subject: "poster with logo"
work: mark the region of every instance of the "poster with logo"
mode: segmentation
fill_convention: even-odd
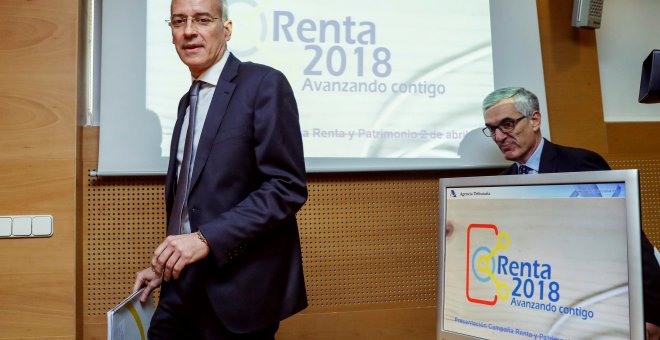
[[[444,248],[445,260],[443,322],[445,331],[492,339],[630,339],[630,310],[628,292],[628,265],[625,189],[623,182],[606,184],[459,188],[447,190],[446,220],[448,231]]]
[[[480,131],[484,124],[481,105],[482,99],[496,87],[521,86],[533,91],[539,98],[543,135],[550,139],[536,1],[525,0],[421,0],[411,1],[227,0],[227,17],[233,23],[227,50],[242,62],[254,62],[275,68],[286,76],[296,98],[307,172],[444,169],[498,167],[507,164],[494,143]],[[89,121],[100,120],[98,175],[147,174],[165,174],[179,101],[191,85],[191,73],[177,54],[170,25],[170,1],[154,0],[138,1],[114,0],[101,2],[101,20],[95,20],[94,46],[93,101],[94,109],[87,112]],[[207,26],[191,22],[188,40],[198,46],[213,46],[213,37],[206,41],[210,33],[221,31],[225,22],[214,18]],[[187,14],[190,18],[219,14],[215,8]]]

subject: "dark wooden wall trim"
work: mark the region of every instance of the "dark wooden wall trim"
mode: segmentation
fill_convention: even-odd
[[[608,140],[608,146],[610,154],[633,155],[647,155],[645,157],[660,158],[660,122],[619,122],[606,124]],[[656,105],[658,109],[658,114],[660,117],[660,104],[649,104]]]

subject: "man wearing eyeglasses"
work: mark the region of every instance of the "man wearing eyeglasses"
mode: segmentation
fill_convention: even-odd
[[[150,267],[137,273],[133,291],[146,287],[140,298],[144,301],[155,287],[161,286],[160,299],[149,329],[148,339],[273,339],[281,320],[305,308],[307,303],[302,266],[300,241],[295,214],[307,199],[304,159],[297,107],[291,87],[282,73],[267,66],[240,61],[226,50],[232,31],[232,21],[228,20],[226,0],[172,0],[170,21],[173,43],[180,58],[189,68],[193,81],[190,91],[181,99],[173,135],[166,183],[167,237],[155,250]]]
[[[486,127],[482,130],[486,136],[491,137],[500,149],[506,159],[515,162],[502,174],[563,172],[604,170],[610,169],[606,161],[599,155],[588,150],[566,147],[551,143],[541,136],[541,115],[537,97],[529,91],[523,88],[510,87],[496,90],[487,96],[483,102],[484,117]]]
[[[484,114],[485,126],[482,130],[485,135],[492,138],[499,148],[506,159],[515,162],[501,174],[507,175],[607,170],[611,169],[604,159],[596,153],[588,150],[563,146],[552,143],[542,137],[541,132],[541,116],[537,97],[532,92],[520,87],[508,87],[495,90],[483,100],[482,107]],[[653,339],[660,339],[660,302],[660,266],[654,255],[654,248],[642,231],[642,250],[644,293],[644,304],[647,334]]]

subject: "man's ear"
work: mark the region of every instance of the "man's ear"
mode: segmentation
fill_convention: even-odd
[[[541,124],[541,120],[542,116],[540,112],[539,111],[535,111],[531,114],[530,119],[530,123],[532,124],[533,130],[534,132],[538,132],[540,130]]]
[[[230,18],[223,23],[224,27],[225,36],[225,40],[228,41],[231,39],[232,31],[233,27],[233,23]]]

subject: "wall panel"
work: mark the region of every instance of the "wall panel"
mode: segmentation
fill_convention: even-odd
[[[552,140],[557,143],[590,149],[602,153],[608,152],[607,133],[603,119],[601,95],[595,32],[591,30],[574,28],[571,24],[573,0],[538,0],[537,5],[547,99],[548,115]]]
[[[650,241],[657,247],[660,247],[660,158],[655,155],[648,155],[640,157],[640,155],[633,156],[612,156],[608,157],[608,162],[613,169],[639,169],[640,173],[640,193],[642,220],[642,227]]]
[[[75,305],[76,273],[76,168],[78,137],[76,125],[77,90],[78,0],[5,0],[0,3],[0,76],[0,193],[0,215],[41,214],[53,215],[55,233],[49,238],[0,239],[0,255],[3,259],[0,267],[0,339],[30,338],[35,339],[73,339],[76,335]]]
[[[626,155],[639,155],[648,158],[656,159],[660,158],[660,122],[620,122],[618,123],[608,123],[607,128],[609,152],[613,154]],[[654,105],[658,108],[658,113],[660,116],[660,104],[649,104]]]
[[[434,330],[437,275],[438,177],[496,174],[502,169],[491,170],[315,174],[309,174],[309,200],[298,215],[300,227],[305,275],[310,307],[282,325],[281,339],[318,338],[363,338],[400,339],[404,334],[423,339],[432,337]],[[164,237],[165,225],[164,198],[164,177],[87,177],[83,187],[83,199],[85,203],[83,241],[83,301],[84,339],[101,338],[106,330],[105,312],[131,292],[135,273],[149,263],[151,253]],[[97,147],[98,129],[85,127],[84,136],[84,165],[92,170],[96,160],[94,151]]]

